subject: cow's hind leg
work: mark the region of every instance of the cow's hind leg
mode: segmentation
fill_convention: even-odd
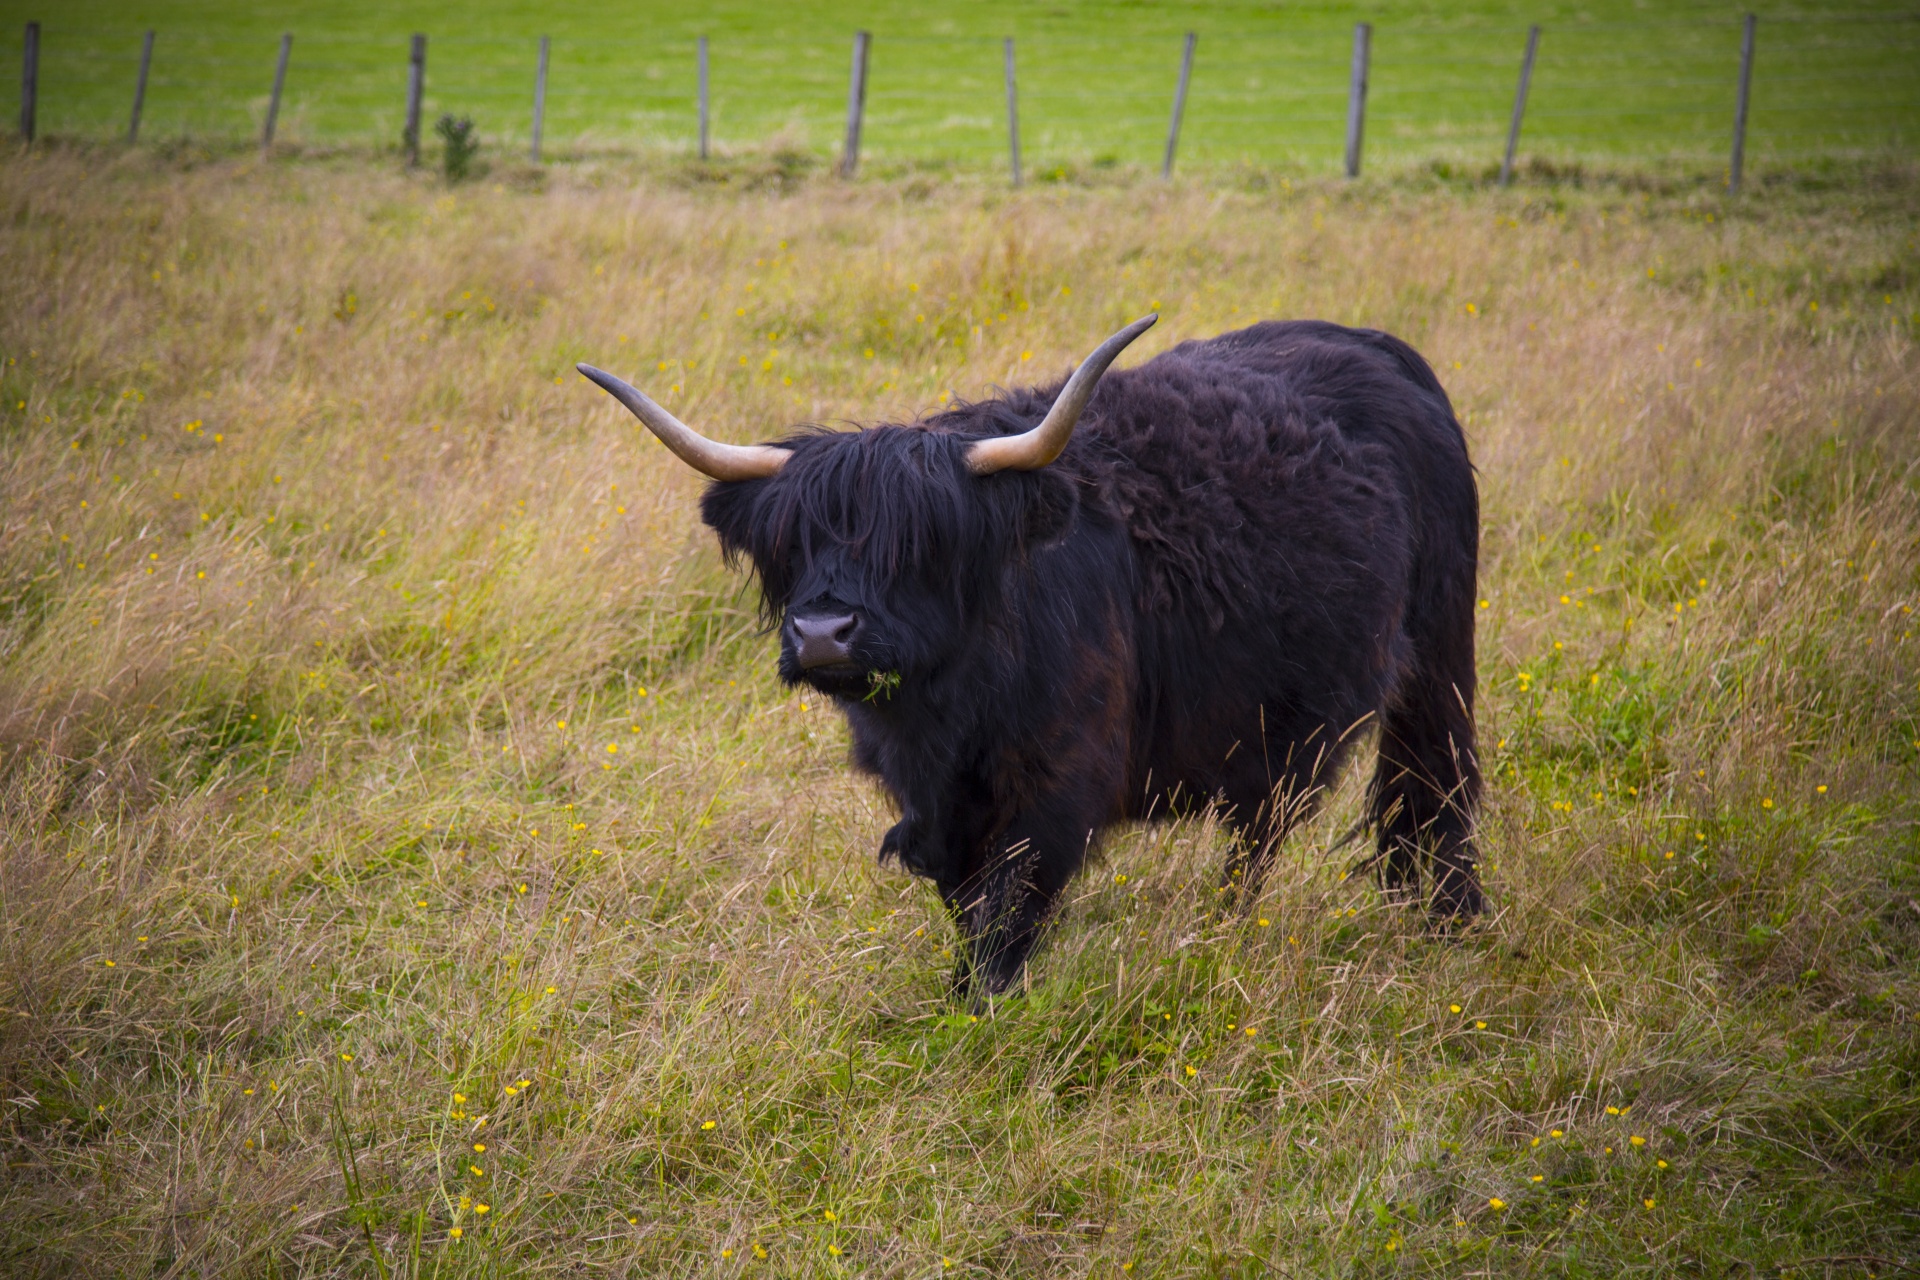
[[[1225,816],[1236,837],[1220,886],[1226,904],[1249,901],[1258,895],[1278,847],[1293,827],[1315,813],[1330,782],[1337,776],[1348,747],[1348,735],[1324,726],[1293,741],[1277,732],[1270,737],[1264,753],[1235,753],[1244,757],[1240,768],[1229,771],[1220,792]]]
[[[1460,919],[1477,915],[1484,907],[1472,839],[1472,821],[1481,789],[1469,702],[1472,688],[1421,676],[1408,682],[1382,716],[1377,767],[1370,789],[1369,817],[1376,831],[1382,879],[1388,896],[1411,900],[1418,892],[1423,872],[1431,879],[1431,910],[1438,919]]]

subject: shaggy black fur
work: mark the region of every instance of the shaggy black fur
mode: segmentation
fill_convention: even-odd
[[[792,460],[772,479],[711,484],[701,506],[730,558],[752,563],[770,622],[784,622],[780,674],[833,695],[851,722],[856,766],[879,777],[901,809],[879,852],[935,883],[969,940],[955,988],[998,993],[1018,976],[1058,896],[1108,825],[1219,804],[1242,838],[1227,882],[1256,885],[1277,842],[1324,790],[1354,737],[1377,724],[1379,752],[1369,800],[1385,885],[1410,898],[1426,874],[1435,915],[1466,918],[1482,908],[1470,827],[1481,787],[1473,736],[1477,492],[1461,429],[1429,365],[1407,345],[1384,333],[1315,322],[1271,323],[1181,346],[1102,381],[1064,455],[1046,469],[974,477],[963,461],[971,440],[1030,429],[1060,388],[1019,390],[908,425],[788,436]],[[802,672],[795,655],[791,618],[857,617],[851,665]]]

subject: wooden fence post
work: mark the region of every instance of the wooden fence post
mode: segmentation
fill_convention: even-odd
[[[417,166],[419,162],[421,110],[424,85],[427,37],[423,34],[413,34],[411,39],[407,91],[406,113],[403,140],[409,167]]]
[[[36,126],[40,23],[35,21],[26,23],[23,50],[22,92],[20,123],[20,132],[27,144],[35,140]]]
[[[1755,14],[1749,13],[1744,17],[1739,78],[1728,187],[1728,195],[1737,195],[1742,178],[1745,139],[1749,114],[1751,77],[1755,46],[1757,20]]]
[[[539,42],[533,109],[530,159],[533,164],[540,164],[544,122],[544,110],[548,76],[550,37],[543,35]]]
[[[288,67],[293,37],[291,33],[284,33],[281,41],[269,104],[263,128],[261,146],[263,154],[272,149],[278,114]]]
[[[1173,107],[1168,138],[1163,163],[1163,178],[1170,178],[1183,117],[1185,103],[1188,91],[1197,35],[1193,32],[1188,32],[1185,37],[1183,54]]]
[[[148,81],[152,54],[156,33],[150,29],[144,34],[127,139],[129,146],[136,144],[141,120]]]
[[[1004,65],[1008,120],[1012,186],[1018,189],[1022,184],[1022,177],[1017,103],[1015,46],[1014,37],[1006,37],[1004,41]]]
[[[1540,32],[1538,24],[1529,28],[1505,152],[1500,172],[1499,183],[1504,187],[1510,184],[1514,160],[1521,129]]]
[[[710,158],[710,82],[709,41],[705,34],[698,37],[697,52],[698,112],[698,156],[703,161]]]
[[[871,36],[869,32],[857,31],[854,38],[849,95],[847,133],[841,168],[842,177],[852,178],[857,170],[865,101]]]
[[[1345,170],[1347,178],[1355,178],[1360,174],[1362,141],[1370,55],[1371,24],[1362,21],[1355,26],[1346,143]]]

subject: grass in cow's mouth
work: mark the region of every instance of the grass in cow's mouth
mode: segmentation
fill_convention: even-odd
[[[338,159],[266,166],[52,147],[0,165],[0,358],[0,1147],[0,1252],[14,1274],[660,1274],[1251,1275],[1272,1272],[1893,1272],[1920,1259],[1920,851],[1916,805],[1920,253],[1911,168],[1859,171],[1729,204],[1706,182],[1558,186],[1298,185],[1284,198],[1208,181],[1035,191],[819,180],[742,199],[600,163],[553,170],[544,193],[406,177]],[[846,767],[843,722],[811,689],[780,687],[775,645],[696,520],[700,481],[570,370],[578,359],[662,372],[649,393],[721,440],[763,439],[788,422],[899,419],[954,393],[1053,375],[1147,306],[1164,313],[1135,358],[1273,314],[1389,328],[1430,356],[1463,414],[1485,508],[1479,634],[1490,922],[1451,936],[1385,904],[1333,846],[1359,809],[1356,777],[1291,844],[1245,913],[1218,912],[1219,831],[1205,818],[1120,835],[1078,885],[1028,990],[976,1019],[945,1001],[954,937],[930,889],[871,856],[896,815]]]
[[[869,702],[890,699],[899,689],[902,677],[898,671],[875,671],[868,672],[868,691],[862,700]]]

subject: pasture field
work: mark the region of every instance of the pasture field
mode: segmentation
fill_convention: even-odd
[[[346,156],[277,161],[60,144],[13,155],[0,177],[0,933],[0,1270],[10,1276],[623,1276],[1892,1275],[1920,1264],[1920,698],[1912,613],[1920,587],[1920,174],[1884,166],[1726,201],[1708,184],[1530,179],[1509,192],[1427,178],[1340,184],[1257,174],[1160,184],[1117,175],[1014,193],[966,176],[840,183],[770,153],[713,166],[608,158],[457,186]],[[720,439],[764,438],[797,421],[884,420],[1062,369],[1148,307],[1164,315],[1127,361],[1263,317],[1319,317],[1395,330],[1429,355],[1458,404],[1480,472],[1485,519],[1480,644],[1489,920],[1453,938],[1382,902],[1338,840],[1358,811],[1351,785],[1287,845],[1267,889],[1243,914],[1213,899],[1225,841],[1211,820],[1119,832],[1080,882],[1022,992],[976,1019],[943,999],[955,938],[929,888],[873,861],[889,805],[850,771],[837,713],[779,685],[751,592],[696,522],[697,480],[571,367],[586,358],[631,375]]]
[[[538,38],[553,37],[546,150],[561,157],[624,149],[684,154],[695,148],[695,40],[711,38],[714,137],[722,150],[758,149],[772,140],[819,157],[842,144],[851,34],[862,27],[875,35],[864,153],[878,165],[1004,169],[1006,128],[1001,38],[1017,38],[1027,173],[1039,179],[1091,165],[1157,169],[1162,158],[1183,33],[1199,36],[1179,160],[1185,165],[1286,167],[1326,175],[1341,161],[1353,23],[1375,24],[1366,163],[1391,169],[1438,163],[1477,170],[1499,162],[1528,24],[1544,27],[1522,153],[1558,164],[1633,161],[1720,172],[1728,164],[1743,5],[1717,0],[1651,5],[1633,0],[1312,0],[1280,6],[1256,0],[1190,5],[1094,0],[930,6],[910,0],[606,4],[339,0],[261,6],[224,0],[77,0],[53,10],[35,0],[0,0],[0,63],[11,93],[25,21],[43,20],[42,128],[101,140],[125,135],[142,32],[158,32],[143,135],[153,141],[257,138],[281,32],[296,35],[278,137],[290,147],[396,146],[402,128],[407,36],[428,34],[427,122],[445,111],[474,118],[493,155],[525,154]],[[1920,134],[1920,17],[1898,0],[1799,1],[1761,10],[1749,162],[1820,169],[1836,157],[1912,157]]]

